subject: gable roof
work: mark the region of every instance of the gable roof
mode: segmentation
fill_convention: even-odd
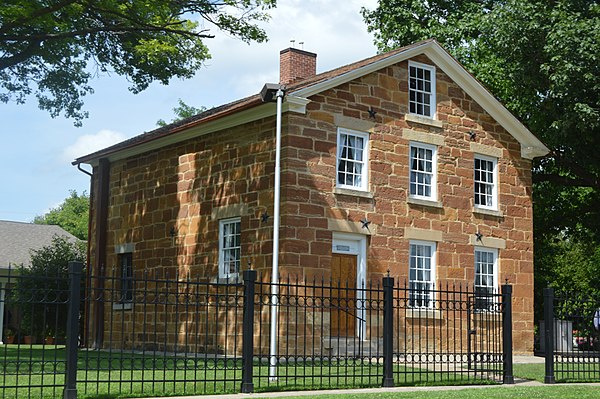
[[[498,122],[521,144],[522,156],[529,159],[546,155],[550,150],[532,133],[477,80],[435,40],[427,40],[378,55],[322,73],[287,86],[283,110],[304,113],[311,96],[399,62],[407,60],[421,54],[425,55],[465,91],[476,102]],[[206,111],[191,117],[137,136],[88,155],[75,159],[74,165],[83,163],[96,164],[99,158],[121,159],[209,133],[273,115],[275,114],[275,105],[271,103],[262,103],[259,93]]]
[[[52,243],[52,240],[55,235],[64,236],[73,241],[79,241],[76,237],[66,231],[59,226],[53,225],[43,225],[28,223],[0,220],[0,269],[7,269],[12,265],[30,265],[30,252],[32,249],[37,250]]]

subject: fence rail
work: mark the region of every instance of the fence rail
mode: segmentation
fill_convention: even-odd
[[[38,314],[46,327],[50,319],[54,320],[54,330],[63,332],[62,339],[52,345],[38,343],[5,345],[0,354],[0,397],[39,397],[90,398],[113,395],[181,395],[279,390],[390,386],[418,384],[473,383],[485,381],[512,383],[511,286],[502,286],[502,293],[477,293],[464,287],[448,286],[423,292],[395,282],[393,278],[384,277],[380,283],[359,289],[349,283],[315,281],[311,282],[287,280],[279,282],[277,297],[272,295],[272,284],[262,280],[255,271],[243,271],[242,279],[228,284],[195,280],[180,276],[157,275],[125,276],[113,272],[82,278],[81,264],[72,263],[69,276],[61,279],[60,301],[43,302],[50,296],[15,296],[14,291],[20,285],[17,275],[7,286],[14,292],[6,297],[7,305],[21,310],[44,305]],[[276,351],[271,351],[271,308],[277,305]],[[53,312],[51,306],[62,306],[61,311]]]
[[[542,350],[545,354],[545,383],[587,381],[600,381],[600,298],[581,292],[560,291],[556,292],[553,288],[545,288],[544,293],[544,321],[540,324],[543,335],[542,344]]]

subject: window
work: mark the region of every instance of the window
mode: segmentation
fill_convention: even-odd
[[[485,157],[480,155],[476,155],[474,161],[474,199],[475,207],[497,210],[497,158]]]
[[[338,129],[337,158],[337,186],[341,188],[346,188],[367,191],[367,179],[368,159],[367,155],[368,147],[368,134],[344,129]]]
[[[432,66],[409,62],[409,113],[433,118],[435,113],[435,68]]]
[[[418,198],[428,200],[436,200],[437,193],[436,192],[436,158],[437,148],[432,145],[417,143],[410,143],[410,197]]]
[[[433,307],[433,293],[435,277],[435,243],[415,241],[410,242],[409,265],[409,306],[417,308],[429,308]]]
[[[240,270],[241,256],[241,225],[240,218],[232,218],[219,221],[219,277],[226,278],[237,276]]]
[[[475,280],[474,284],[475,292],[475,309],[480,310],[493,310],[494,304],[495,302],[494,295],[497,291],[497,250],[485,248],[475,248]]]
[[[119,303],[127,303],[133,301],[133,274],[132,253],[123,253],[118,255],[119,269],[120,288],[119,295]]]

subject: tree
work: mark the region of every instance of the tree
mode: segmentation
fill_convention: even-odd
[[[206,107],[203,106],[199,108],[186,104],[182,99],[178,99],[178,106],[173,109],[176,117],[169,123],[173,123],[196,115],[206,110]],[[168,123],[162,119],[160,119],[155,123],[160,127],[165,127]]]
[[[381,51],[434,37],[542,140],[551,150],[550,155],[534,163],[534,197],[536,311],[541,312],[542,288],[550,284],[558,288],[576,288],[600,292],[600,276],[597,271],[600,260],[600,151],[600,73],[600,6],[597,1],[565,0],[380,0],[375,10],[361,9],[369,30],[374,33],[377,46]]]
[[[151,2],[135,0],[125,2],[110,0],[4,0],[0,6],[0,101],[23,103],[32,93],[37,97],[40,108],[48,111],[53,118],[64,112],[65,117],[74,118],[78,126],[88,113],[82,110],[84,95],[94,92],[89,81],[99,73],[114,73],[127,77],[132,83],[130,90],[137,94],[156,80],[166,85],[172,77],[190,78],[210,55],[204,39],[214,38],[210,25],[246,42],[254,41],[261,42],[267,39],[265,32],[254,23],[269,19],[266,10],[276,5],[276,0],[224,0],[216,1],[194,0],[178,1],[156,0]]]
[[[35,224],[57,225],[81,240],[87,241],[88,235],[88,226],[89,214],[90,198],[85,191],[79,196],[75,190],[71,190],[69,196],[57,207],[52,209],[42,216],[37,216],[33,219]]]

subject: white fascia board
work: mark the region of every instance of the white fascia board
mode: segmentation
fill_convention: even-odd
[[[265,103],[249,109],[205,123],[199,125],[186,130],[167,135],[160,138],[112,153],[108,156],[109,162],[120,160],[146,152],[160,149],[170,145],[178,143],[214,132],[230,128],[267,117],[276,115],[276,107],[275,103]],[[96,159],[88,163],[93,166],[99,162]]]
[[[521,144],[521,156],[527,159],[531,159],[549,154],[550,150],[534,135],[500,102],[482,85],[466,71],[462,65],[455,60],[444,50],[438,45],[433,46],[429,46],[424,53],[455,82],[478,104],[488,113]]]
[[[290,93],[290,96],[302,97],[306,98],[358,78],[386,67],[424,53],[424,47],[432,43],[424,43],[413,48],[410,48],[402,52],[375,62],[353,70],[316,84]]]
[[[521,154],[523,158],[530,159],[546,155],[550,150],[534,135],[459,63],[446,52],[437,42],[429,41],[373,63],[308,87],[289,93],[289,97],[297,97],[306,98],[394,64],[398,63],[422,54],[426,55],[470,96],[521,144]]]

